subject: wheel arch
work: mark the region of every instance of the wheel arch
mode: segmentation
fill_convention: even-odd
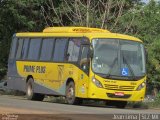
[[[71,82],[73,82],[75,85],[75,82],[73,78],[68,78],[66,81],[66,86]]]
[[[32,78],[34,82],[33,76],[32,75],[28,75],[26,79],[26,84],[30,78]]]

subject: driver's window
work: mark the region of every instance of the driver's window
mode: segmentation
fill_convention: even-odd
[[[82,50],[81,54],[80,65],[81,69],[82,69],[86,72],[88,73],[89,69],[89,60],[88,56],[89,50],[89,46],[85,45],[86,46],[83,45],[81,50]]]

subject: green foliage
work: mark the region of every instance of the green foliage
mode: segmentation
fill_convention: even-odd
[[[1,0],[0,3],[0,54],[1,52],[0,59],[0,69],[6,70],[7,66],[7,61],[10,47],[11,39],[12,35],[17,32],[34,31],[42,31],[45,25],[52,26],[82,26],[99,27],[106,28],[114,32],[129,34],[137,37],[143,40],[145,44],[148,55],[147,69],[148,73],[148,78],[149,82],[155,81],[160,83],[160,33],[160,3],[156,2],[152,0],[146,5],[140,2],[140,0],[113,0],[107,1],[103,0],[97,1],[99,0],[92,0],[90,4],[89,10],[87,7],[87,1],[81,0],[81,2],[76,1],[72,0],[66,2],[63,0],[44,0]],[[105,4],[103,3],[107,3],[107,13],[104,19],[105,13]],[[88,18],[86,17],[88,12]],[[101,23],[104,22],[104,25]],[[121,11],[121,7],[123,8]]]
[[[113,27],[113,32],[117,24],[117,22],[120,16],[124,15],[127,11],[133,8],[135,4],[139,3],[140,0],[85,0],[87,1],[81,0],[68,0],[70,1],[63,0],[59,1],[55,0],[55,1],[50,0],[46,0],[46,5],[41,7],[43,8],[43,15],[45,16],[46,24],[50,26],[85,26],[90,27],[107,28],[112,29]],[[116,30],[118,28],[117,26]]]
[[[42,14],[40,13],[41,5],[43,5],[44,1],[42,0],[1,0],[0,3],[0,54],[0,69],[4,69],[3,70],[7,68],[7,63],[9,52],[11,41],[12,35],[17,32],[26,31],[41,31],[44,27],[43,21],[42,18]],[[1,78],[4,75],[4,74],[5,73],[0,71]]]

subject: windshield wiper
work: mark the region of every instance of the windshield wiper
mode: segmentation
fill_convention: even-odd
[[[112,70],[113,70],[113,65],[114,67],[115,63],[118,59],[118,57],[116,57],[112,63],[110,67],[109,72],[107,74],[103,73],[97,73],[97,72],[95,73],[103,77],[104,78],[110,78]]]
[[[133,70],[130,65],[126,59],[122,53],[123,59],[127,65],[129,69],[134,80],[136,79],[135,75],[133,71]]]
[[[118,57],[116,57],[112,63],[110,67],[110,69],[108,73],[108,75],[107,73],[105,78],[110,78],[113,67],[118,59]]]

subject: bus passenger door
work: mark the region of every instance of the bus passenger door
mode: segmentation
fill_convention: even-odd
[[[58,75],[59,87],[61,85],[64,77],[64,65],[58,65]]]
[[[81,52],[79,65],[81,70],[80,71],[79,75],[78,88],[78,93],[79,97],[85,97],[83,98],[87,97],[88,87],[89,75],[88,77],[89,73],[89,62],[90,64],[89,57],[89,45],[81,45]]]

